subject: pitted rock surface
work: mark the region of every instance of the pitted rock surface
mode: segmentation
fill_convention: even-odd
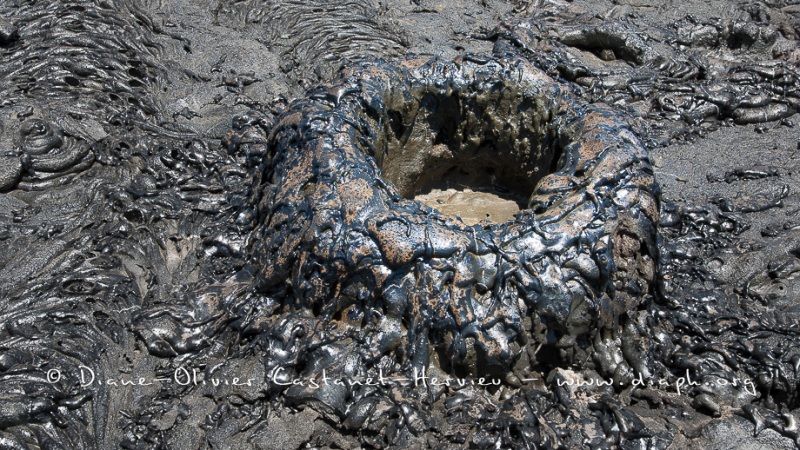
[[[308,310],[320,324],[340,322],[340,340],[352,335],[375,351],[364,363],[372,366],[384,355],[398,353],[405,368],[428,366],[433,358],[446,371],[499,376],[519,386],[509,369],[516,363],[518,373],[527,378],[529,366],[541,363],[543,346],[557,348],[561,364],[592,360],[603,373],[628,375],[643,358],[638,354],[590,352],[592,340],[614,348],[602,335],[616,336],[619,327],[650,301],[656,264],[655,235],[658,190],[646,152],[624,118],[610,109],[580,102],[561,86],[522,59],[496,60],[465,57],[455,62],[412,60],[399,65],[367,64],[345,70],[336,81],[314,90],[280,117],[262,149],[250,142],[244,152],[259,155],[257,183],[258,225],[250,240],[251,254],[260,269],[259,290],[282,299],[287,308]],[[450,173],[494,179],[521,193],[530,192],[527,209],[507,223],[472,227],[417,202],[405,200],[430,181],[440,181]],[[433,143],[446,144],[446,150],[434,150]]]

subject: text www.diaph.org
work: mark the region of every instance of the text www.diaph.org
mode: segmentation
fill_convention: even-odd
[[[626,384],[634,387],[649,388],[654,388],[673,391],[679,395],[687,392],[693,387],[702,385],[721,388],[728,387],[736,389],[740,389],[751,395],[756,396],[757,392],[754,382],[748,378],[733,377],[731,380],[719,377],[710,380],[698,381],[693,379],[687,368],[685,376],[678,377],[673,380],[646,378],[640,373]],[[617,383],[610,379],[594,378],[589,377],[577,380],[571,379],[560,379],[556,380],[557,385],[561,387],[565,386],[572,387],[594,387],[613,386],[626,387],[625,383],[621,382]]]
[[[455,386],[459,387],[472,386],[485,387],[502,385],[502,380],[495,378],[479,377],[474,379],[466,378],[455,378],[443,376],[432,376],[427,373],[425,368],[413,370],[413,374],[409,377],[386,376],[381,369],[374,376],[339,378],[330,376],[324,368],[318,376],[299,377],[290,375],[289,371],[281,367],[274,369],[264,378],[250,378],[241,376],[221,377],[205,377],[204,372],[194,368],[177,367],[171,377],[99,377],[92,368],[80,365],[76,374],[81,387],[100,386],[148,386],[158,383],[173,383],[183,386],[240,386],[257,387],[262,385],[293,386],[303,386],[316,389],[326,386],[334,385],[354,387],[359,386],[389,386],[393,385],[414,386]],[[58,369],[51,369],[45,374],[49,383],[58,383],[65,379],[66,374]]]

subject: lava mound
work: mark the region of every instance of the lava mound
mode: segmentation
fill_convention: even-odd
[[[399,369],[420,368],[474,376],[493,375],[517,386],[530,368],[543,365],[588,365],[605,374],[647,373],[643,348],[625,344],[624,333],[641,320],[652,297],[657,260],[655,241],[659,191],[646,151],[624,116],[603,105],[587,103],[523,59],[491,59],[466,55],[454,61],[414,59],[395,64],[374,62],[343,69],[338,77],[292,104],[276,121],[265,144],[253,151],[256,170],[254,197],[257,224],[248,247],[256,268],[258,289],[281,304],[274,312],[293,339],[304,339],[307,351],[292,357],[308,371],[347,372],[353,364],[372,369],[389,361]],[[482,190],[489,186],[520,205],[519,214],[504,223],[481,222],[471,225],[415,200],[413,196],[452,186]],[[361,349],[344,358],[343,347]]]

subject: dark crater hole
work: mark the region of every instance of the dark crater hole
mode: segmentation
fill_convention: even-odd
[[[437,89],[430,86],[411,86],[412,98],[389,95],[387,104],[389,123],[383,124],[376,159],[385,179],[392,182],[406,199],[416,199],[447,214],[460,216],[465,223],[473,224],[485,219],[495,222],[503,222],[512,218],[522,209],[527,208],[529,197],[542,177],[555,170],[560,153],[548,134],[550,115],[541,94],[524,90],[521,86],[495,80],[475,82],[459,90]]]

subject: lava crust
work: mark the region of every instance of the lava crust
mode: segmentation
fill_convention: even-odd
[[[121,0],[11,0],[0,3],[0,387],[0,449],[34,449],[567,448],[796,448],[800,443],[800,176],[795,114],[800,110],[800,10],[796,0],[573,0],[569,1],[299,0],[143,1]],[[444,203],[470,190],[484,199],[503,198],[504,223],[491,223],[477,207],[472,219]]]

